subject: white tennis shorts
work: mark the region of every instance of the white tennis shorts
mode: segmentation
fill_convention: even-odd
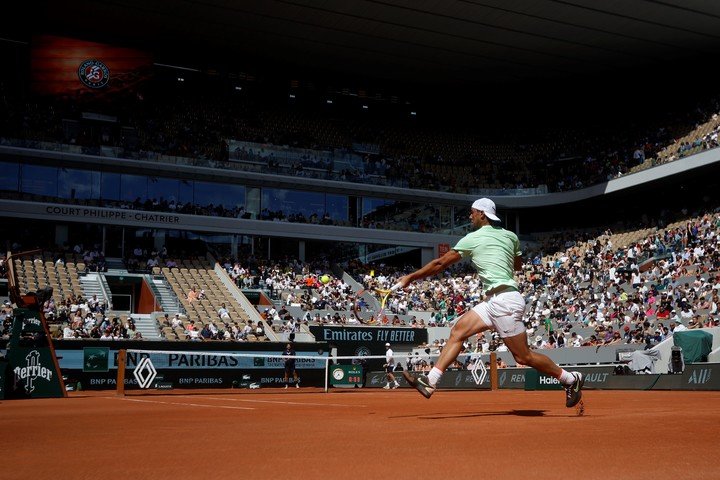
[[[475,306],[472,310],[476,312],[487,326],[495,330],[501,338],[510,337],[520,334],[526,331],[523,321],[523,317],[525,309],[525,302],[523,296],[517,291],[511,290],[506,292],[501,292],[492,296],[487,300]]]

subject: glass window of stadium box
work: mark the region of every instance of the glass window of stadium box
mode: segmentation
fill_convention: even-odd
[[[137,200],[144,202],[148,197],[148,190],[147,185],[148,181],[148,177],[141,175],[137,175],[123,174],[121,177],[120,200],[128,202],[133,202]]]
[[[366,228],[373,228],[395,230],[403,230],[429,232],[440,229],[441,215],[439,206],[368,197],[362,197],[362,217],[360,226]]]
[[[203,208],[209,215],[211,207],[219,208],[226,213],[218,216],[228,216],[225,214],[236,213],[231,216],[237,216],[237,212],[244,211],[245,205],[245,187],[241,185],[212,183],[211,182],[193,181],[194,193],[193,204],[197,207]],[[217,211],[214,213],[221,213]]]
[[[21,176],[20,187],[22,193],[38,196],[46,196],[58,198],[57,167],[51,167],[27,164],[23,164],[21,168]]]
[[[27,163],[2,162],[4,180],[5,198],[19,198],[27,200],[82,204],[112,208],[126,208],[207,216],[273,220],[277,217],[285,221],[406,231],[460,233],[463,225],[467,225],[466,209],[445,205],[418,203],[371,197],[280,188],[248,186],[234,183],[225,183],[102,171],[98,169],[79,169],[47,166]]]
[[[268,220],[278,220],[304,223],[345,224],[348,220],[348,197],[341,195],[331,195],[319,192],[298,191],[294,190],[274,188],[262,188],[262,208],[259,219]]]
[[[101,177],[101,198],[107,201],[120,201],[121,181],[121,174],[105,172],[102,172]]]
[[[84,170],[60,168],[58,172],[58,194],[59,198],[84,200],[97,199],[101,197],[101,177],[100,172],[88,170]]]
[[[5,192],[16,192],[19,190],[20,170],[19,164],[14,162],[0,162],[0,191]]]

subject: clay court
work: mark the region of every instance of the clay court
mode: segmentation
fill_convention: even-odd
[[[0,426],[7,440],[3,443],[3,479],[225,479],[326,478],[339,479],[378,478],[413,479],[417,478],[648,479],[720,479],[720,465],[715,446],[720,416],[720,392],[624,391],[585,391],[585,416],[577,416],[574,409],[566,409],[562,392],[489,391],[477,392],[439,392],[429,401],[409,390],[333,390],[329,394],[313,389],[289,390],[176,391],[119,397],[112,392],[75,392],[67,399],[0,401]],[[573,470],[564,467],[571,461]]]

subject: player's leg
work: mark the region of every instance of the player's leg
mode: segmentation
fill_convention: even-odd
[[[389,382],[390,388],[395,388],[399,387],[399,384],[396,379],[394,374],[391,370],[387,375]]]
[[[390,368],[387,364],[385,367],[386,373],[386,385],[382,388],[386,389],[390,389],[391,376],[392,376]]]
[[[297,370],[293,369],[293,376],[296,388],[300,388],[299,385],[299,378],[297,372]]]
[[[475,310],[470,310],[461,316],[451,330],[450,335],[437,360],[434,367],[443,372],[456,360],[463,347],[463,342],[472,336],[491,328],[491,326],[485,323],[480,316]]]
[[[289,372],[287,368],[286,367],[284,374],[284,388],[286,389],[288,388],[289,376]]]
[[[462,349],[463,342],[470,337],[487,330],[491,328],[491,325],[487,324],[474,309],[462,315],[451,330],[450,335],[437,360],[435,365],[426,377],[422,375],[414,377],[404,370],[403,375],[410,385],[414,387],[427,398],[430,398],[445,370],[455,361]]]
[[[525,307],[525,301],[521,294],[515,291],[510,291],[498,294],[476,307],[481,316],[485,315],[493,325],[518,363],[529,366],[558,379],[566,387],[566,406],[571,407],[578,403],[582,395],[581,390],[584,380],[583,376],[578,372],[569,372],[561,368],[547,356],[533,351],[529,348],[523,318]]]
[[[555,378],[559,378],[561,374],[562,370],[557,364],[548,357],[531,350],[530,349],[527,342],[527,332],[523,332],[513,336],[502,338],[505,344],[512,354],[517,363],[534,368],[539,371]]]
[[[582,396],[582,388],[584,381],[582,374],[578,372],[568,372],[557,365],[553,360],[546,356],[530,349],[527,342],[527,335],[524,331],[516,335],[503,338],[504,342],[518,363],[528,366],[557,379],[565,386],[566,392],[566,405],[568,408],[576,405],[580,400]]]

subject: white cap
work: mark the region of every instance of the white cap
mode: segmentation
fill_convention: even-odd
[[[496,214],[496,208],[495,203],[491,200],[487,198],[482,198],[477,200],[472,204],[472,208],[478,210],[483,211],[488,218],[494,221],[499,221],[500,219]]]
[[[391,346],[390,343],[385,343],[386,348],[387,347],[390,347]]]

